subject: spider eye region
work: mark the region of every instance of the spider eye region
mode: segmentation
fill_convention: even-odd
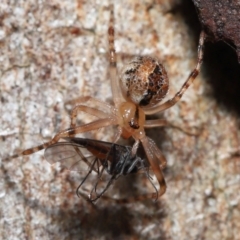
[[[166,95],[169,87],[169,83],[167,73],[165,69],[162,64],[158,62],[155,58],[146,56],[144,57],[137,57],[123,68],[120,81],[121,88],[124,96],[126,100],[129,100],[134,103],[140,106],[145,106],[150,107],[155,105],[159,103]]]
[[[129,138],[129,137],[134,135],[135,134],[140,133],[143,131],[143,127],[145,123],[145,115],[144,111],[135,104],[131,102],[124,102],[120,105],[119,110],[120,119],[122,119],[122,120],[119,124],[126,132],[121,135],[125,138]]]

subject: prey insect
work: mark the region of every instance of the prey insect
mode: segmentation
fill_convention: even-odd
[[[90,201],[95,201],[103,195],[115,180],[122,176],[143,171],[157,192],[149,174],[149,166],[147,161],[137,156],[132,156],[131,147],[107,142],[90,139],[80,138],[64,138],[65,142],[59,142],[49,146],[45,151],[45,158],[50,164],[54,164],[59,161],[62,167],[72,171],[83,171],[87,166],[88,172],[76,190],[77,196],[81,195],[79,191],[81,187],[93,171],[97,174],[97,180],[88,196]],[[107,183],[101,192],[97,194],[97,187],[102,177],[104,171],[111,175],[111,176]]]

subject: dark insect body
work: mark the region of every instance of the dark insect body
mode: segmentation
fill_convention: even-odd
[[[140,171],[145,172],[148,178],[154,187],[148,172],[149,170],[149,166],[147,161],[137,156],[132,156],[131,146],[125,146],[108,142],[100,141],[91,139],[79,138],[64,138],[65,142],[59,142],[49,146],[45,151],[45,159],[51,164],[60,163],[62,167],[72,171],[88,171],[77,189],[77,194],[79,197],[79,189],[87,179],[89,175],[93,172],[97,173],[98,179],[93,188],[89,196],[90,201],[95,201],[102,196],[113,182],[115,180],[121,176],[139,172]],[[97,190],[97,186],[101,178],[104,171],[106,171],[111,177],[103,190],[98,195]],[[95,191],[96,198],[93,198],[92,196]]]

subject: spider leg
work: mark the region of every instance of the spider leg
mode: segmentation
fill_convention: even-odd
[[[112,143],[115,144],[120,138],[122,134],[122,129],[119,125],[117,128],[117,130],[113,138],[113,139]]]
[[[97,117],[100,118],[107,118],[109,115],[109,113],[104,112],[98,109],[83,105],[77,105],[72,109],[71,114],[70,116],[71,120],[70,128],[74,128],[76,127],[76,123],[78,112],[84,112]],[[110,109],[112,113],[113,112],[113,108],[109,105],[102,102],[96,99],[89,97],[81,97],[83,98],[79,98],[78,101],[83,101],[80,103],[85,103],[86,105],[86,102],[91,103],[91,102],[97,104],[100,109],[105,109],[109,111]],[[81,158],[81,153],[79,149],[76,147],[74,147],[76,152],[78,153]],[[70,137],[74,137],[74,133],[73,135],[70,135]]]
[[[96,106],[104,112],[112,112],[113,114],[114,109],[111,105],[99,100],[99,99],[94,98],[89,96],[84,96],[73,100],[68,101],[64,104],[65,106],[65,107],[69,105],[73,106],[72,108],[76,106],[77,105],[83,105],[87,106],[92,105]]]
[[[57,143],[61,138],[68,137],[81,133],[88,132],[94,130],[112,125],[116,125],[117,123],[115,118],[102,118],[104,119],[99,119],[90,123],[85,124],[74,128],[70,128],[66,130],[60,132],[54,136],[51,140],[47,142],[42,144],[35,147],[30,148],[23,151],[18,154],[5,158],[4,160],[8,160],[14,158],[16,158],[20,156],[29,155],[36,152],[44,149],[48,147],[53,144]]]
[[[138,147],[139,147],[139,140],[137,139],[135,139],[135,142],[132,148],[131,153],[132,157],[136,155]]]
[[[79,102],[79,105],[74,106],[74,107],[71,112],[70,119],[71,117],[71,128],[75,128],[76,126],[76,120],[78,112],[84,112],[97,117],[100,118],[106,118],[110,115],[109,114],[113,115],[114,109],[112,106],[99,100],[88,96],[89,97],[81,97],[75,100],[67,102],[65,105],[70,104],[78,104]],[[88,104],[93,104],[99,107],[98,108],[98,109],[87,106],[85,105]]]
[[[166,183],[161,169],[166,165],[166,160],[165,158],[152,139],[145,137],[144,136],[141,140],[143,146],[149,162],[152,169],[157,179],[160,186],[160,188],[158,192],[152,194],[152,197],[157,199],[159,197],[165,193],[166,189]],[[161,164],[160,166],[159,164],[159,160]]]
[[[145,125],[144,123],[144,128],[147,128],[160,127],[169,125],[169,122],[167,120],[163,119],[156,119],[154,120],[146,120]]]
[[[110,18],[108,31],[109,49],[109,56],[110,72],[110,76],[112,93],[113,99],[115,106],[116,107],[118,107],[120,105],[121,99],[121,93],[118,79],[117,74],[116,52],[115,50],[114,43],[114,8],[113,4],[110,4]]]
[[[71,117],[71,123],[70,127],[73,128],[77,127],[76,126],[76,121],[78,112],[84,112],[89,114],[93,116],[95,116],[101,119],[103,118],[107,118],[109,115],[109,113],[106,113],[98,109],[82,105],[78,105],[74,107],[71,113],[70,119]]]
[[[203,56],[203,48],[205,37],[205,33],[202,31],[200,35],[199,43],[198,48],[198,57],[197,64],[196,66],[187,79],[181,88],[179,92],[176,93],[174,97],[168,100],[164,103],[160,105],[151,108],[145,109],[144,110],[145,114],[150,115],[148,114],[152,114],[163,111],[171,107],[177,103],[180,100],[184,93],[192,83],[197,76],[198,76],[202,62]]]
[[[149,128],[160,127],[164,127],[162,126],[173,128],[183,132],[184,133],[190,136],[196,136],[200,135],[203,129],[202,128],[194,127],[194,130],[190,130],[180,126],[175,125],[171,123],[164,119],[155,119],[153,120],[147,120],[144,125],[144,128]]]
[[[163,169],[165,168],[167,162],[165,157],[162,153],[160,149],[159,149],[154,141],[150,138],[145,137],[147,138],[149,143],[151,146],[152,151],[160,162],[160,168]]]

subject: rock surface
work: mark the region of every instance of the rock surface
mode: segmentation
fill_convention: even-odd
[[[240,194],[239,120],[238,112],[226,105],[224,99],[220,102],[215,96],[212,83],[213,71],[208,66],[210,55],[206,53],[205,63],[199,76],[177,105],[154,117],[165,118],[179,127],[195,132],[194,136],[173,128],[156,128],[147,132],[162,150],[168,161],[168,165],[164,173],[168,187],[167,192],[157,203],[150,200],[131,204],[121,205],[108,200],[100,199],[94,207],[86,201],[76,196],[75,191],[84,174],[79,174],[62,170],[58,165],[52,166],[44,160],[43,151],[6,162],[1,162],[0,177],[0,239],[181,239],[238,239],[240,226]],[[83,96],[93,96],[106,102],[111,103],[107,54],[108,50],[107,31],[109,18],[108,1],[38,1],[0,1],[0,100],[0,157],[2,158],[18,150],[37,145],[49,139],[60,130],[69,127],[69,113],[64,106],[65,102]],[[118,54],[119,66],[132,55],[153,55],[161,59],[167,69],[170,81],[170,90],[167,98],[172,97],[180,88],[196,64],[197,52],[198,25],[193,29],[184,11],[195,14],[194,6],[181,0],[135,1],[118,1],[115,5],[116,50]],[[117,197],[131,196],[139,190],[150,192],[152,188],[144,176],[138,181],[133,178],[120,179],[108,193]],[[110,141],[114,135],[115,129],[104,129],[93,134],[95,138]],[[93,120],[88,116],[83,117],[86,122]],[[221,73],[221,68],[217,67],[213,70]],[[207,50],[214,47],[208,45]]]

